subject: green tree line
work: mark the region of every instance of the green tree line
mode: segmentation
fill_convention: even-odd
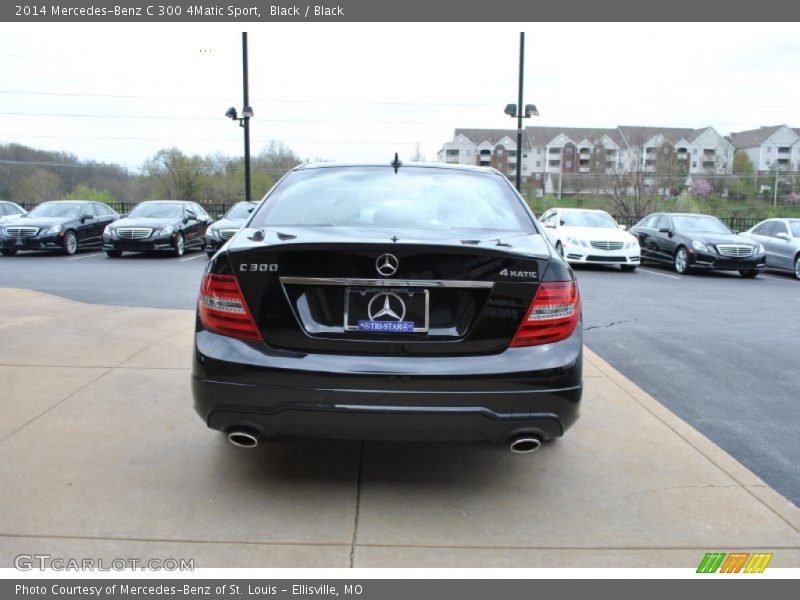
[[[117,164],[81,160],[71,153],[39,150],[18,144],[0,144],[0,198],[23,203],[35,203],[56,199],[88,199],[109,202],[135,202],[148,199],[188,199],[206,203],[219,203],[230,204],[244,199],[244,172],[242,158],[213,154],[204,156],[186,154],[177,148],[163,148],[147,159],[139,171],[133,172]],[[253,198],[260,199],[282,175],[302,161],[290,148],[279,142],[271,142],[251,158],[251,181]]]

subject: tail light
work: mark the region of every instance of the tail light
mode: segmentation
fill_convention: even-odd
[[[202,282],[199,303],[199,313],[202,324],[208,330],[223,335],[240,339],[264,341],[252,317],[235,276],[227,275],[206,274]]]
[[[566,339],[574,332],[580,317],[580,299],[576,283],[572,281],[565,282],[544,282],[540,284],[534,299],[509,346],[514,347],[530,346],[551,343]]]

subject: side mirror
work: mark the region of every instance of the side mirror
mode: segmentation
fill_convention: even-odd
[[[544,226],[548,228],[555,229],[555,224],[551,222],[547,223]]]
[[[81,215],[81,222],[83,222],[87,220],[93,219],[94,217],[93,215],[86,213],[85,213]]]
[[[627,230],[627,226],[623,224],[619,224],[621,225],[618,225],[619,229],[625,231]]]
[[[224,214],[220,213],[217,215],[217,219],[222,219],[224,216]]]
[[[672,235],[672,233],[671,229],[667,228],[659,228],[658,231],[660,233],[665,233],[669,235]]]
[[[252,213],[255,208],[255,206],[253,206],[248,209],[248,213]]]
[[[776,232],[776,237],[784,240],[788,241],[789,239],[788,233],[784,232],[778,232],[777,234]]]

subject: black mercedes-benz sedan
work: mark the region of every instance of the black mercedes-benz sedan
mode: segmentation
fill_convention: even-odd
[[[122,256],[123,252],[142,252],[165,251],[170,252],[177,256],[183,256],[186,250],[196,248],[202,251],[206,244],[205,233],[211,221],[210,217],[200,205],[194,202],[178,200],[154,200],[139,203],[124,217],[103,232],[103,246],[108,256],[114,258]]]
[[[654,213],[646,217],[629,230],[639,239],[642,260],[670,264],[678,274],[685,274],[693,269],[708,270],[739,271],[742,277],[752,278],[765,269],[766,259],[764,246],[754,240],[738,235],[716,217],[702,214],[667,213]]]
[[[213,254],[242,228],[258,203],[245,201],[234,204],[224,215],[219,215],[219,219],[212,224],[208,229],[206,233],[206,252],[210,258]]]
[[[38,205],[25,215],[11,221],[0,224],[0,252],[6,256],[11,256],[22,250],[56,250],[68,255],[75,254],[79,249],[102,245],[102,233],[106,226],[118,219],[119,215],[104,203],[78,200],[61,200],[44,202]]]
[[[394,440],[485,440],[508,444],[514,452],[532,451],[544,441],[561,436],[577,419],[582,390],[582,334],[579,292],[572,270],[552,248],[526,204],[503,175],[492,169],[394,162],[392,166],[302,165],[289,172],[267,195],[246,226],[209,261],[200,289],[192,380],[195,409],[209,427],[225,432],[234,445],[255,446],[261,438],[279,435]]]

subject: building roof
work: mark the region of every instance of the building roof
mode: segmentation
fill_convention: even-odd
[[[775,126],[763,126],[757,129],[750,130],[739,132],[731,132],[730,139],[735,148],[759,147],[776,132],[781,129],[785,125],[777,125]],[[798,130],[793,130],[799,135]]]
[[[656,135],[660,134],[672,144],[684,139],[688,142],[694,141],[700,134],[708,129],[708,127],[698,129],[686,128],[660,127],[636,126],[619,126],[619,130],[627,145],[635,147],[639,147]]]
[[[605,135],[609,136],[617,145],[621,146],[623,141],[617,129],[599,128],[563,127],[550,127],[533,126],[525,128],[526,133],[529,140],[530,146],[544,146],[561,134],[565,135],[577,144],[585,139],[595,142],[599,141]]]
[[[485,129],[455,128],[454,138],[459,135],[463,135],[476,145],[480,145],[485,140],[494,146],[505,137],[509,137],[516,145],[516,139],[517,133],[516,129]],[[526,150],[530,149],[527,137],[523,135],[522,148]]]

